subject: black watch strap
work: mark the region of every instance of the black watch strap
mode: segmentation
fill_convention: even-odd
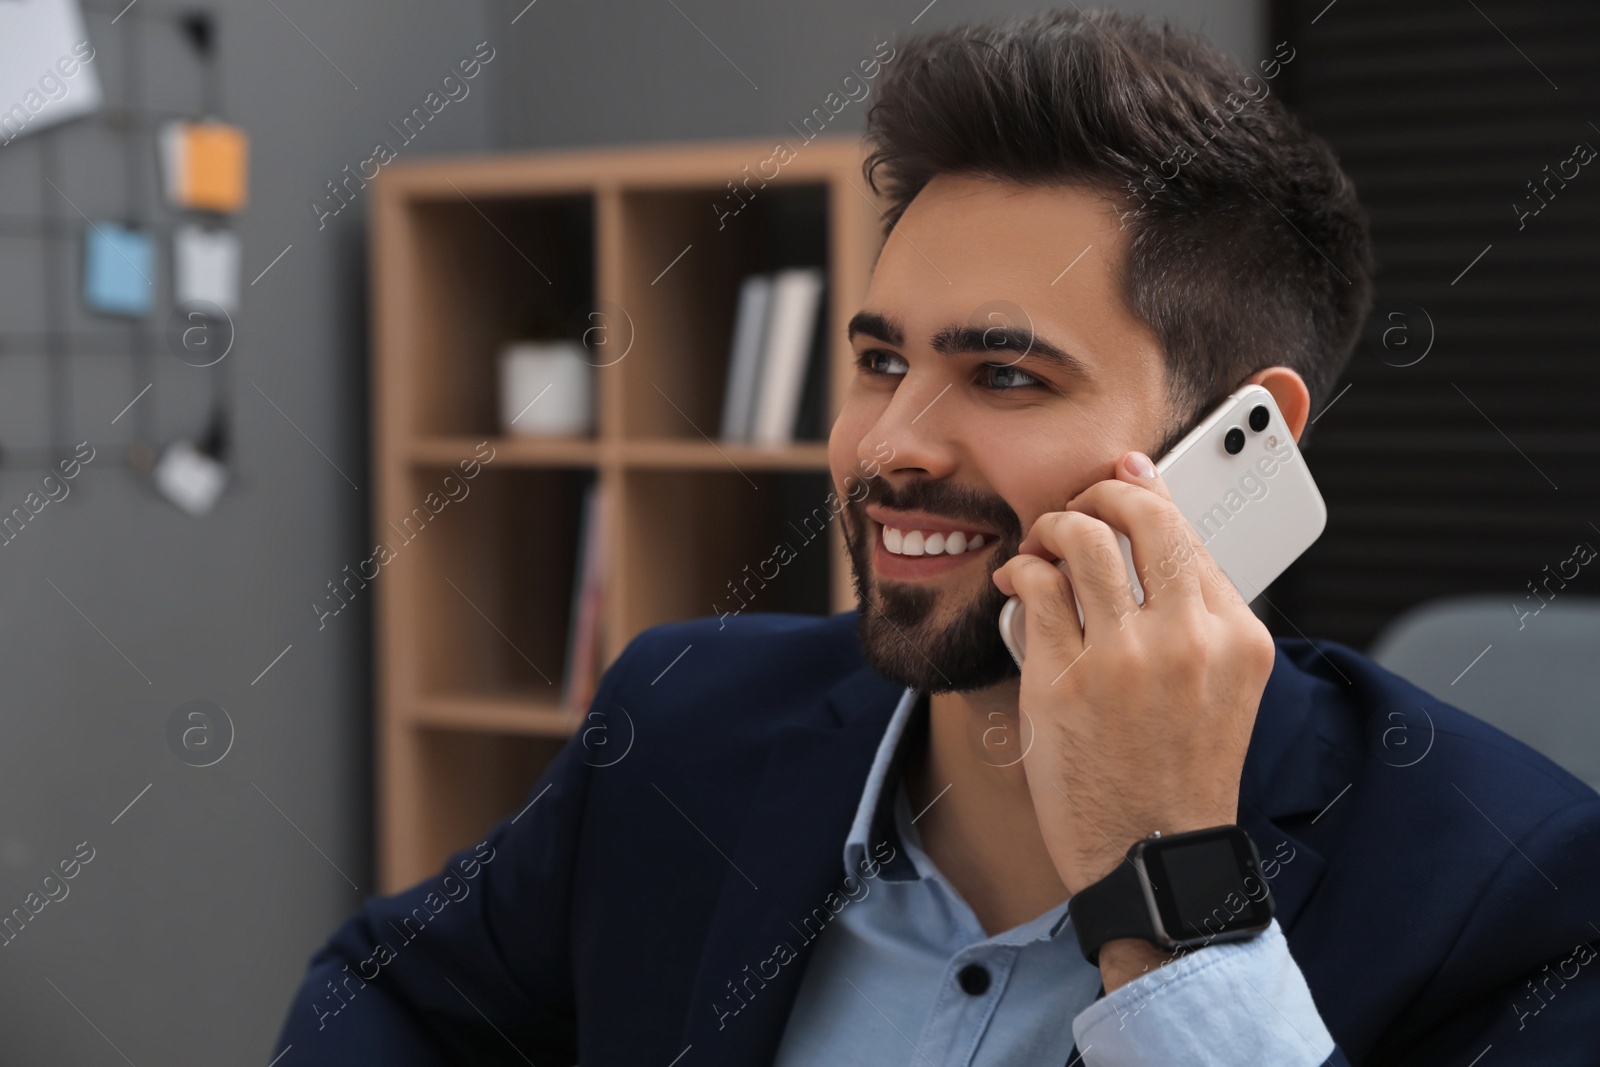
[[[1098,965],[1099,948],[1111,940],[1130,938],[1156,943],[1157,930],[1142,884],[1143,876],[1131,860],[1125,859],[1107,876],[1074,894],[1069,900],[1068,908],[1082,953],[1089,964]]]

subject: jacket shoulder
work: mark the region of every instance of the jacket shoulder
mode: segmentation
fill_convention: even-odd
[[[1325,873],[1310,873],[1310,898],[1296,917],[1290,943],[1336,1039],[1352,1060],[1408,1061],[1420,1047],[1476,1043],[1488,1018],[1510,1019],[1529,976],[1595,938],[1590,916],[1600,913],[1600,794],[1524,743],[1335,641],[1280,638],[1281,693],[1301,698],[1297,715],[1287,699],[1274,708],[1300,736],[1281,745],[1290,754],[1272,782],[1283,791],[1294,790],[1292,768],[1317,785],[1298,794],[1309,803],[1278,824],[1306,846]]]
[[[1413,791],[1425,781],[1443,787],[1454,799],[1487,797],[1513,822],[1527,830],[1557,810],[1597,798],[1593,789],[1549,758],[1496,727],[1435,696],[1354,649],[1335,641],[1280,638],[1282,655],[1307,677],[1317,712],[1315,727],[1324,743],[1394,787]]]
[[[814,711],[832,688],[864,666],[857,638],[856,613],[851,611],[828,616],[764,613],[704,617],[651,626],[632,639],[611,669],[621,674],[613,681],[617,701],[634,699],[659,725],[710,728],[722,725],[774,727]]]

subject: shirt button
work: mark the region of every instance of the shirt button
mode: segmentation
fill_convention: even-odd
[[[963,991],[972,996],[980,996],[986,992],[990,985],[991,978],[988,969],[980,964],[973,963],[965,966],[958,973],[958,982]]]

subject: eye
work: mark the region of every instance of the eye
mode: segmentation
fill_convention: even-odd
[[[873,349],[862,353],[856,360],[857,366],[865,372],[870,374],[903,375],[907,370],[906,362],[901,356],[885,350]],[[891,369],[886,364],[891,360],[898,364],[898,369]]]
[[[992,363],[983,363],[980,368],[987,378],[987,384],[1000,391],[1005,391],[1043,384],[1039,379],[1019,369],[1015,365]]]

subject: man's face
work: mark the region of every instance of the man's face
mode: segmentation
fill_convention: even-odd
[[[924,692],[964,691],[989,686],[1018,675],[996,628],[1004,597],[989,576],[1012,555],[1033,522],[1097,481],[1113,477],[1114,463],[1126,450],[1159,448],[1168,426],[1167,380],[1157,340],[1124,307],[1112,269],[1125,252],[1116,214],[1096,193],[1071,187],[1035,189],[974,177],[939,175],[918,194],[885,244],[851,338],[858,363],[829,441],[829,458],[860,603],[860,637],[866,661],[884,676]]]

